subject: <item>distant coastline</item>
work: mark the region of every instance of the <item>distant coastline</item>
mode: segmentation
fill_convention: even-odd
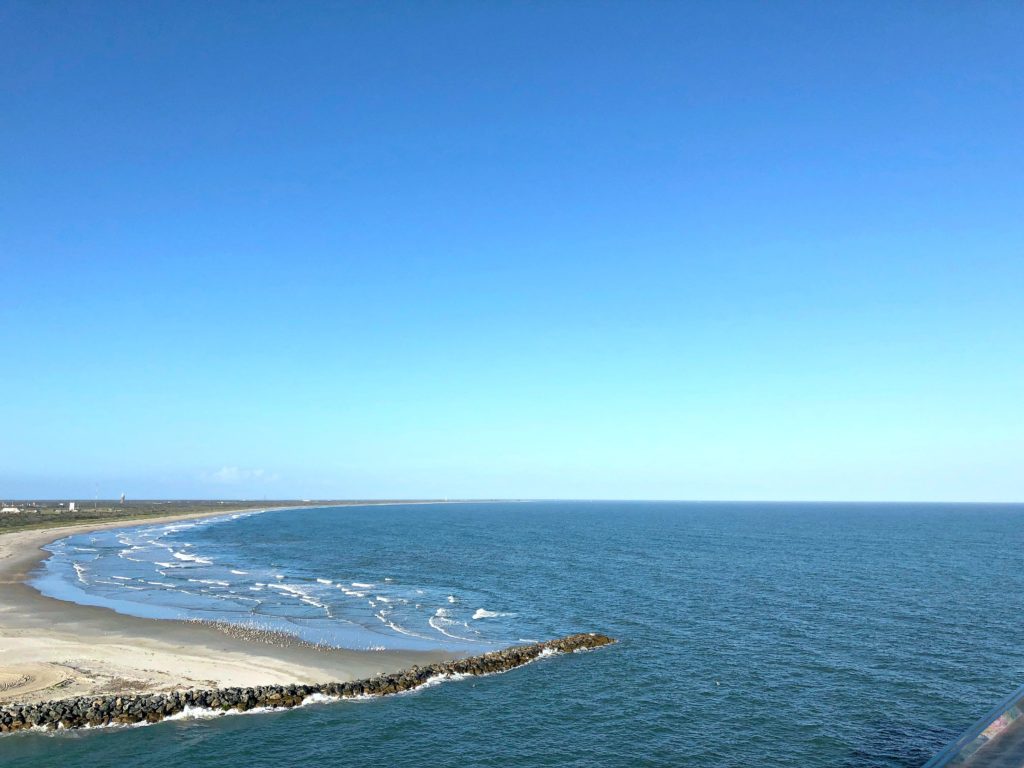
[[[442,500],[382,500],[264,500],[260,501],[224,500],[149,500],[121,502],[117,500],[104,500],[77,502],[74,511],[68,511],[67,503],[56,500],[19,500],[8,503],[19,511],[0,514],[0,534],[22,530],[38,530],[56,527],[85,526],[121,521],[126,527],[139,523],[159,522],[165,519],[187,519],[218,514],[230,514],[242,511],[298,509],[302,508],[421,503],[443,503]]]

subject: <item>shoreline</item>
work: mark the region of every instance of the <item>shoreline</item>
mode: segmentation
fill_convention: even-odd
[[[581,633],[447,662],[430,664],[354,681],[336,681],[310,685],[298,684],[181,691],[143,696],[126,696],[74,697],[34,704],[0,705],[0,734],[28,730],[66,730],[84,728],[131,726],[192,717],[206,717],[300,707],[310,702],[315,703],[397,695],[446,680],[497,674],[521,667],[547,656],[593,650],[615,643],[613,638],[597,633]]]
[[[29,576],[49,554],[42,547],[67,536],[94,531],[223,516],[251,510],[224,510],[21,530],[0,534],[0,703],[32,703],[77,696],[162,693],[189,688],[205,689],[342,682],[445,661],[460,655],[449,651],[368,651],[311,647],[301,644],[281,646],[226,634],[215,626],[180,620],[144,619],[118,613],[108,608],[81,605],[45,596],[26,583]],[[267,512],[305,507],[268,507]],[[352,506],[377,506],[372,502]]]

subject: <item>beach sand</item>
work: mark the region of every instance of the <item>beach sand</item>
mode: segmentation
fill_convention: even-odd
[[[83,606],[46,597],[25,583],[28,576],[47,554],[39,548],[73,533],[227,514],[228,510],[212,513],[23,531],[0,535],[0,703],[41,701],[83,695],[156,692],[195,687],[203,688],[354,680],[454,657],[452,652],[384,651],[380,652],[314,648],[297,643],[280,646],[227,635],[215,627],[179,621],[151,620],[122,615],[105,608]]]

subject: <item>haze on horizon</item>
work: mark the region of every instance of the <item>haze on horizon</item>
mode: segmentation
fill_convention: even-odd
[[[1023,8],[1014,3],[440,3],[432,4],[9,2],[0,10],[1,160],[0,172],[0,498],[65,497],[319,498],[426,497],[929,500],[1024,500],[1024,141]]]

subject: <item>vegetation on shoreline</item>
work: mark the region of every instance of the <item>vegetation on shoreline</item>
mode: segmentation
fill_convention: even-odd
[[[78,524],[114,522],[155,517],[209,513],[221,511],[297,506],[333,506],[382,503],[387,500],[335,500],[331,501],[283,500],[240,501],[236,500],[144,500],[120,502],[113,500],[79,501],[73,511],[69,511],[67,503],[55,500],[12,502],[21,512],[0,514],[0,534],[19,530],[40,529]]]

